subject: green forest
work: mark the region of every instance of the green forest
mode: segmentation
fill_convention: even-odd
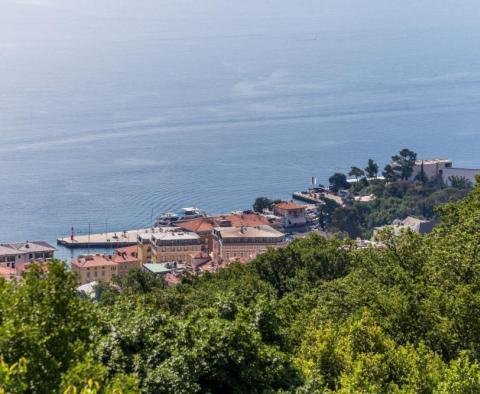
[[[161,280],[137,271],[117,282],[117,287],[98,287],[98,302],[78,295],[76,277],[60,262],[50,263],[47,275],[39,266],[31,269],[20,283],[0,281],[0,393],[356,393],[480,393],[480,185],[462,199],[436,208],[440,223],[431,234],[420,236],[410,232],[396,238],[388,231],[382,234],[384,248],[356,249],[350,240],[330,239],[314,236],[294,241],[286,248],[268,252],[247,265],[236,264],[215,274],[184,278],[182,285],[166,288]]]

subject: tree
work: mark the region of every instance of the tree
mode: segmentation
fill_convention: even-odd
[[[330,188],[334,193],[338,193],[339,190],[344,189],[348,189],[351,185],[348,183],[346,175],[342,173],[334,173],[329,179]]]
[[[420,170],[418,173],[415,177],[415,180],[420,182],[424,184],[428,182],[428,177],[425,173],[424,168],[424,163],[422,159],[421,164]]]
[[[321,197],[323,203],[318,205],[317,209],[317,213],[320,227],[325,231],[327,227],[331,222],[331,218],[334,212],[339,206],[333,199],[329,198]]]
[[[397,175],[392,166],[393,165],[387,164],[384,168],[382,174],[387,182],[395,182],[397,179]]]
[[[355,177],[357,185],[358,184],[358,180],[360,176],[361,177],[365,175],[365,172],[361,169],[357,167],[353,166],[352,166],[350,171],[348,175],[351,176]]]
[[[406,180],[410,179],[413,172],[416,161],[417,155],[416,153],[406,148],[405,148],[400,151],[398,155],[394,155],[392,158],[392,167],[394,171],[401,179]]]
[[[472,189],[473,185],[471,181],[468,179],[464,177],[456,176],[451,176],[447,179],[450,181],[451,187],[459,189]]]
[[[0,353],[8,364],[16,363],[24,357],[28,362],[25,374],[25,380],[33,393],[44,393],[57,392],[61,376],[75,361],[77,357],[82,357],[87,343],[91,340],[91,329],[96,320],[93,306],[90,301],[82,300],[77,294],[76,289],[78,285],[76,275],[68,270],[62,262],[55,261],[48,264],[48,275],[40,265],[32,265],[19,283],[0,281]]]
[[[256,212],[262,213],[265,209],[269,209],[272,207],[273,201],[266,197],[257,197],[253,205],[253,210]]]
[[[368,162],[368,163],[364,170],[365,170],[365,172],[369,178],[376,178],[378,174],[379,169],[378,164],[375,163],[373,159],[369,159]]]

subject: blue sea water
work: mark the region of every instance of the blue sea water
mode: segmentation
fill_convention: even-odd
[[[249,208],[257,195],[288,198],[293,191],[306,188],[312,175],[324,182],[334,171],[347,171],[351,165],[364,166],[369,157],[384,165],[392,154],[406,146],[418,152],[420,157],[448,157],[461,167],[480,167],[480,31],[477,5],[471,1],[419,2],[341,1],[266,2],[262,6],[250,0],[237,5],[218,1],[143,1],[134,6],[126,2],[60,1],[38,0],[2,1],[0,21],[0,242],[40,239],[55,242],[56,237],[68,235],[71,225],[84,234],[90,224],[93,231],[120,230],[150,225],[156,214],[194,205],[215,213]],[[59,256],[69,257],[62,249]]]

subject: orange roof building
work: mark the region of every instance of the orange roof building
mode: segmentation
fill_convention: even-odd
[[[292,201],[284,202],[273,205],[273,211],[275,215],[282,217],[283,221],[283,226],[287,228],[290,227],[300,227],[305,226],[307,222],[305,214],[306,206],[298,204]]]
[[[126,275],[131,269],[141,268],[141,263],[138,257],[138,246],[133,246],[116,250],[115,255],[94,254],[96,255],[81,256],[73,260],[71,264],[72,271],[78,274],[82,285],[94,281],[112,282],[111,281],[114,275]]]

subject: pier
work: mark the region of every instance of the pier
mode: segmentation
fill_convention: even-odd
[[[292,196],[294,199],[318,205],[319,204],[324,204],[324,201],[320,198],[322,197],[333,200],[338,204],[343,206],[344,204],[343,200],[341,197],[329,192],[323,191],[325,192],[316,192],[312,190],[306,192],[294,192]]]
[[[96,247],[101,248],[117,248],[131,246],[137,244],[139,235],[144,234],[150,234],[162,231],[160,228],[146,228],[144,229],[139,229],[126,231],[116,232],[101,233],[86,235],[76,235],[57,239],[57,244],[71,249],[78,248]]]

